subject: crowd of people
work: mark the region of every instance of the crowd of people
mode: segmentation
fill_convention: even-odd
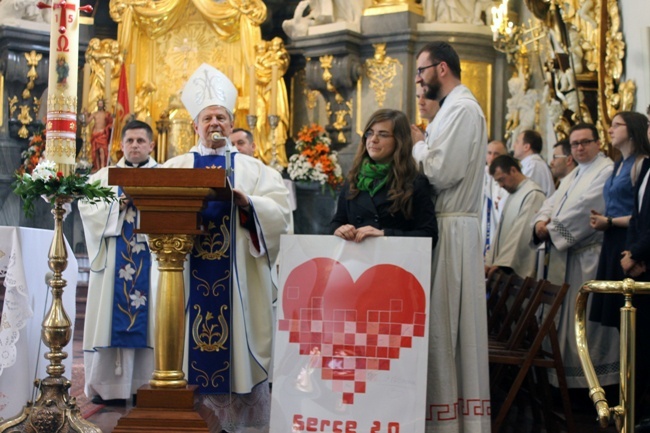
[[[550,165],[541,157],[544,146],[540,133],[530,130],[519,133],[509,150],[504,141],[489,141],[485,117],[475,97],[461,81],[460,58],[450,43],[436,42],[424,46],[416,55],[416,82],[420,115],[429,122],[424,132],[397,109],[379,109],[368,118],[330,226],[331,234],[356,243],[375,236],[431,237],[433,248],[426,413],[427,432],[488,432],[491,426],[485,281],[495,270],[570,284],[570,291],[558,316],[558,331],[569,387],[587,387],[577,354],[573,322],[575,295],[583,282],[594,278],[620,280],[627,276],[650,282],[646,264],[650,258],[650,143],[650,124],[645,115],[624,111],[615,116],[608,134],[622,158],[616,163],[602,153],[598,132],[592,124],[578,123],[571,128],[568,139],[554,143]],[[273,282],[280,235],[293,232],[288,192],[279,173],[256,159],[253,136],[245,129],[232,129],[237,90],[223,73],[203,64],[184,87],[182,99],[193,120],[199,143],[188,152],[164,163],[162,167],[225,167],[232,170],[233,202],[213,202],[201,214],[209,232],[197,241],[186,268],[189,323],[204,311],[215,311],[231,324],[228,351],[186,349],[188,383],[201,383],[203,375],[219,372],[229,379],[200,389],[199,406],[212,431],[239,432],[268,425],[270,406],[269,368],[271,361]],[[84,338],[87,394],[99,401],[126,400],[149,379],[153,368],[150,307],[157,283],[145,241],[131,229],[138,213],[128,197],[115,187],[120,200],[116,204],[80,207],[92,263],[87,315],[99,321],[86,320]],[[589,307],[589,347],[602,385],[618,383],[618,304],[596,295]],[[120,167],[154,168],[152,128],[134,121],[123,128]],[[645,392],[650,371],[638,363],[637,393]],[[202,249],[204,241],[212,245],[221,240],[225,250],[211,254]],[[650,308],[640,301],[639,327],[648,328],[643,310]],[[650,417],[650,405],[640,405],[637,414]],[[105,168],[92,176],[106,184]],[[136,327],[127,320],[140,312]],[[648,349],[639,344],[637,353],[643,357]],[[97,325],[112,322],[112,329]],[[229,232],[229,243],[220,237]]]

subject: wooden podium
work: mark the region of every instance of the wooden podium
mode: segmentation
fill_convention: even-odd
[[[145,169],[109,168],[109,185],[119,185],[131,199],[140,212],[140,223],[138,232],[148,234],[150,250],[157,255],[159,274],[157,297],[155,308],[155,340],[154,350],[155,366],[150,384],[139,388],[137,395],[137,406],[124,417],[119,420],[114,432],[208,432],[206,423],[194,409],[194,397],[197,386],[188,386],[182,368],[183,354],[185,343],[185,294],[183,274],[184,263],[193,246],[195,235],[202,233],[200,212],[208,200],[230,200],[232,194],[223,169]]]

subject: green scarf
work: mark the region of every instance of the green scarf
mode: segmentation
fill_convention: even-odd
[[[369,158],[365,158],[362,163],[359,174],[358,173],[357,188],[361,191],[367,191],[372,197],[387,183],[390,169],[391,163],[380,164],[372,162]]]

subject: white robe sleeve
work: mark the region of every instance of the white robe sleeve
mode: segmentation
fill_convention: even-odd
[[[472,155],[477,135],[482,136],[475,130],[485,123],[480,114],[480,110],[469,109],[468,104],[477,104],[473,101],[463,100],[457,102],[445,115],[444,122],[440,124],[435,137],[431,139],[430,144],[425,151],[421,146],[412,152],[416,160],[422,162],[424,173],[437,191],[445,190],[459,183],[465,176],[469,164],[468,157]]]
[[[121,231],[121,225],[124,218],[120,218],[119,205],[118,201],[114,201],[110,203],[101,202],[92,204],[84,200],[79,200],[78,207],[82,220],[90,264],[91,270],[95,272],[104,270],[106,263],[106,243],[104,239],[117,236]],[[89,178],[89,182],[100,180],[101,186],[108,186],[108,168],[104,168]],[[113,192],[117,194],[117,187],[113,187]]]

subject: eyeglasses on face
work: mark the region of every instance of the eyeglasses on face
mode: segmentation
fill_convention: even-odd
[[[417,76],[421,76],[422,72],[425,70],[429,68],[435,67],[441,64],[443,62],[437,62],[430,65],[417,68],[416,73]]]
[[[388,138],[393,137],[393,135],[385,131],[379,131],[375,133],[373,130],[368,130],[362,135],[367,139],[368,139],[372,138],[374,134],[375,135],[379,137],[380,139],[384,139]]]
[[[584,147],[589,144],[597,141],[597,139],[584,139],[586,140],[575,141],[570,143],[570,146],[573,148],[577,148],[578,146],[582,146]]]
[[[552,155],[552,159],[555,159],[566,158],[569,156],[567,155],[554,155],[556,154]]]

